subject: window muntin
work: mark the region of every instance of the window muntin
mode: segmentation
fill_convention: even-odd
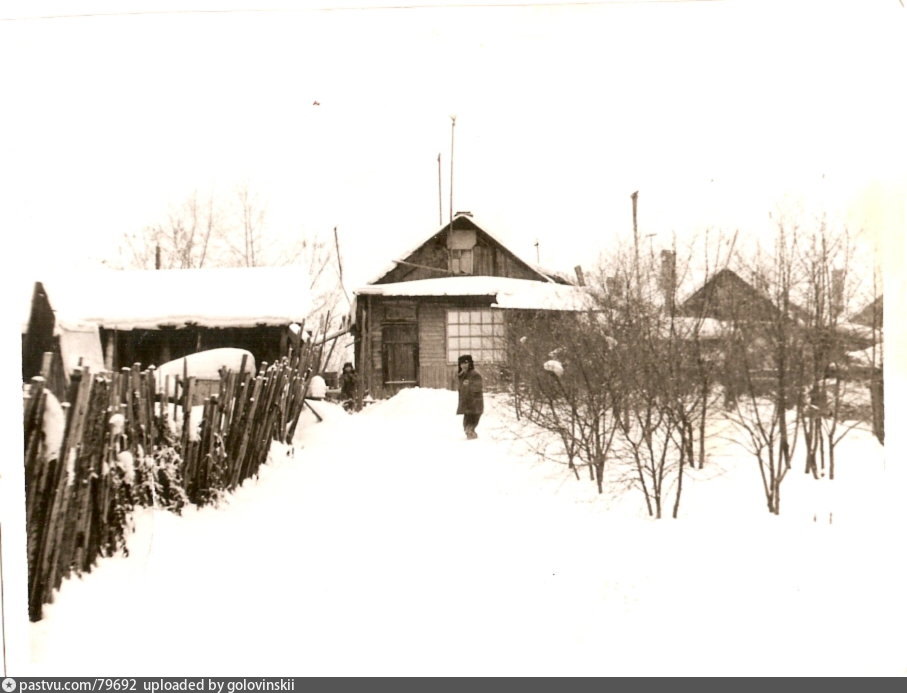
[[[447,363],[454,363],[461,354],[470,353],[476,363],[496,363],[504,360],[504,338],[505,334],[504,315],[500,310],[484,309],[450,309],[447,314]]]

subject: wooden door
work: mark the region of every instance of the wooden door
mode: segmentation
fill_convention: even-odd
[[[384,384],[390,390],[395,391],[403,387],[410,387],[418,385],[418,338],[417,327],[416,323],[406,324],[385,325],[382,329],[382,353],[384,377]]]

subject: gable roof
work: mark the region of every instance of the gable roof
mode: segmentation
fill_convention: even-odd
[[[494,243],[512,256],[529,271],[537,276],[540,281],[568,284],[570,283],[562,274],[546,270],[528,262],[508,247],[489,231],[478,224],[470,213],[457,212],[453,219],[406,252],[397,256],[398,260],[394,260],[384,267],[380,274],[368,281],[368,285],[378,284],[388,276],[400,264],[398,261],[408,262],[421,248],[441,234],[446,233],[449,228],[458,229],[466,228],[475,230],[483,234]],[[439,274],[446,273],[439,268]]]
[[[715,318],[721,320],[731,320],[740,308],[745,307],[745,312],[755,319],[777,314],[778,310],[772,301],[763,293],[730,269],[724,268],[707,280],[703,285],[679,305],[678,314],[686,316]],[[734,303],[728,302],[733,295]]]
[[[883,305],[883,296],[880,295],[858,312],[851,317],[851,322],[869,327],[879,327],[883,326],[883,318],[884,314]]]

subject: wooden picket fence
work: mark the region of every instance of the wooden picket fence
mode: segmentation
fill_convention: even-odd
[[[266,459],[272,441],[291,442],[303,408],[312,351],[302,349],[271,365],[264,364],[257,375],[247,371],[245,359],[239,372],[222,372],[219,391],[204,399],[200,424],[193,432],[192,405],[197,381],[189,376],[156,382],[154,370],[141,371],[138,366],[118,372],[90,373],[86,367],[73,372],[62,408],[65,425],[58,450],[44,427],[49,395],[42,377],[32,379],[24,400],[25,465],[29,579],[29,613],[32,620],[40,620],[43,605],[52,601],[53,594],[68,574],[89,571],[98,557],[125,550],[132,508],[142,505],[168,508],[178,512],[186,503],[201,505],[211,502],[256,473]]]

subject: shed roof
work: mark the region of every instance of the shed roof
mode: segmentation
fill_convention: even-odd
[[[312,305],[306,271],[299,267],[263,267],[178,270],[123,271],[105,270],[90,273],[54,275],[41,279],[58,323],[73,325],[91,323],[105,328],[125,330],[140,328],[153,329],[166,326],[182,326],[190,324],[212,327],[250,327],[260,325],[284,325],[305,319]]]

